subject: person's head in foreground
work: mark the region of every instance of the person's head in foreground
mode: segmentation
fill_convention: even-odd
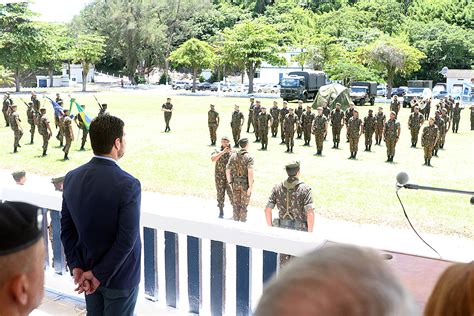
[[[248,139],[247,138],[243,138],[239,140],[238,143],[240,147],[240,148],[244,149],[248,149],[249,143]]]
[[[38,208],[29,204],[17,202],[0,203],[0,315],[6,315],[10,316],[21,315],[27,315],[40,304],[43,297],[44,287],[44,246],[41,225],[42,225],[41,212]]]
[[[95,155],[104,156],[108,156],[116,160],[122,158],[125,152],[126,146],[124,127],[124,123],[120,118],[110,115],[105,116],[99,116],[93,119],[90,125],[89,133],[91,142],[91,146]]]
[[[364,249],[346,245],[332,245],[312,252],[302,257],[295,259],[282,268],[281,273],[272,279],[264,289],[255,316],[354,316],[409,316],[418,314],[412,299],[383,261],[381,255],[369,249]]]
[[[12,176],[17,185],[24,185],[26,181],[26,172],[24,171],[16,171],[12,173]]]
[[[424,316],[443,316],[445,315],[454,316],[474,315],[474,262],[464,263],[454,264],[447,268],[438,280],[425,307]]]

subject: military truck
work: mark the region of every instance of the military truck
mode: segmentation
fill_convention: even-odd
[[[403,99],[403,107],[410,107],[410,103],[413,98],[418,99],[425,99],[431,97],[433,84],[433,80],[408,80],[408,89]]]
[[[314,99],[318,92],[320,87],[326,84],[326,74],[321,71],[292,71],[286,76],[282,77],[280,84],[280,95],[282,99],[286,101],[295,100],[301,100],[306,103],[309,99]]]
[[[352,102],[357,105],[362,106],[368,101],[370,102],[370,105],[374,105],[377,94],[377,82],[371,82],[355,81],[350,84],[350,94]]]

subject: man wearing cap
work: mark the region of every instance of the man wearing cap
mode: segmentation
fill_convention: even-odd
[[[416,148],[416,147],[418,140],[419,131],[424,122],[424,117],[419,111],[418,105],[414,107],[414,112],[410,114],[408,122],[408,127],[411,133],[411,140],[412,146],[410,147]]]
[[[298,106],[295,111],[295,113],[298,119],[297,132],[297,139],[301,139],[302,137],[302,125],[300,124],[302,115],[304,111],[303,105],[303,101],[302,100],[298,100]]]
[[[273,101],[273,106],[270,110],[270,115],[272,116],[272,120],[271,131],[272,137],[277,137],[279,121],[280,108],[279,110],[278,105],[278,101]]]
[[[58,115],[61,115],[58,120],[58,123],[59,131],[56,137],[60,142],[60,147],[63,147],[64,137],[64,121],[65,115],[62,115],[58,113]],[[57,103],[61,106],[62,106],[62,103]],[[56,112],[55,110],[55,114],[56,116]]]
[[[285,142],[287,148],[286,152],[290,152],[293,153],[294,140],[294,136],[295,130],[299,122],[297,117],[294,113],[293,108],[290,108],[288,114],[287,114],[283,123],[284,128]]]
[[[316,145],[317,149],[316,155],[321,157],[322,153],[324,140],[327,134],[328,125],[326,116],[324,116],[322,107],[318,107],[317,110],[318,114],[313,121],[312,132],[315,136]]]
[[[443,149],[445,144],[446,136],[450,128],[451,122],[449,115],[447,113],[448,110],[446,108],[442,108],[444,109],[441,109],[441,117],[444,121],[445,123],[445,127],[443,132],[440,136],[440,148]]]
[[[459,101],[456,101],[452,111],[452,132],[454,133],[458,133],[459,125],[461,117],[461,113],[462,109],[460,106]]]
[[[373,111],[371,108],[368,112],[368,114],[364,119],[363,124],[363,128],[365,136],[365,151],[366,151],[370,152],[371,150],[373,135],[375,131],[376,120],[374,116],[373,115]]]
[[[343,111],[341,109],[341,105],[340,103],[336,103],[336,108],[331,111],[330,115],[330,119],[332,128],[333,142],[333,147],[331,148],[339,148],[341,130],[344,125],[345,116]]]
[[[64,160],[69,160],[68,154],[73,140],[74,140],[74,134],[72,128],[72,121],[70,117],[69,116],[69,110],[65,109],[64,111],[64,115],[62,123],[63,125],[63,130],[66,143],[63,149],[64,155]]]
[[[433,156],[438,157],[438,151],[440,147],[441,139],[446,127],[446,124],[444,120],[441,116],[441,112],[440,110],[436,110],[435,113],[435,117],[434,124],[438,127],[438,131],[439,135],[436,142],[434,147],[433,148]]]
[[[171,103],[171,98],[167,98],[166,103],[165,102],[162,106],[162,110],[164,113],[164,118],[166,127],[164,132],[171,132],[169,124],[171,119],[173,110],[173,106]]]
[[[40,107],[41,109],[41,104],[37,97],[36,93],[33,90],[31,93],[31,102],[33,103],[33,107],[35,111],[39,112]]]
[[[424,116],[425,120],[429,120],[428,119],[430,116],[430,111],[432,99],[431,96],[424,101],[425,103],[424,107],[422,111],[422,113]]]
[[[283,101],[283,106],[281,110],[280,108],[279,118],[280,124],[281,142],[280,144],[285,144],[284,122],[286,116],[289,112],[288,106],[287,108],[288,103],[287,101]]]
[[[17,152],[17,148],[22,146],[19,143],[19,142],[23,135],[23,131],[20,123],[21,121],[19,117],[19,113],[17,111],[17,105],[13,104],[11,107],[11,113],[9,119],[11,129],[14,131],[14,151],[12,152],[16,153]]]
[[[77,126],[78,126],[82,133],[82,138],[80,150],[83,151],[86,149],[84,147],[87,140],[88,132],[89,132],[87,127],[84,122],[81,116],[80,115],[76,115],[74,118],[74,120]],[[84,111],[85,109],[85,105],[81,105]]]
[[[215,107],[212,103],[210,106],[210,110],[208,112],[208,124],[210,135],[211,141],[211,145],[216,145],[217,136],[216,134],[220,119],[219,114],[216,110],[215,112]]]
[[[397,143],[399,139],[400,133],[401,132],[400,123],[396,119],[396,114],[393,110],[390,114],[390,119],[385,123],[384,130],[384,140],[386,144],[387,150],[387,162],[392,162],[395,154],[395,148]]]
[[[221,146],[220,150],[216,150],[212,153],[211,157],[211,161],[215,163],[215,181],[217,193],[217,199],[219,211],[219,218],[224,218],[224,210],[223,212],[226,191],[230,202],[233,204],[232,191],[226,177],[226,167],[230,157],[234,152],[230,143],[230,139],[225,136],[221,138]]]
[[[10,108],[12,104],[10,100],[10,97],[8,91],[6,94],[5,92],[2,109],[2,113],[3,113],[6,125],[6,127],[9,127],[10,125],[9,118],[10,112]]]
[[[238,148],[238,143],[240,139],[241,131],[244,124],[245,119],[243,113],[239,111],[239,106],[235,104],[231,119],[231,126],[233,137],[234,143],[234,147]],[[252,119],[250,116],[248,119]],[[255,130],[255,126],[254,124],[254,128]]]
[[[37,112],[34,110],[33,103],[31,102],[29,102],[27,106],[27,110],[26,112],[27,116],[27,120],[30,125],[30,131],[31,137],[30,144],[33,144],[34,142],[34,136],[36,128],[37,117],[39,114],[39,112]]]
[[[99,111],[98,116],[101,116],[109,114],[107,109],[108,105],[104,103],[100,105],[102,106],[101,107]]]
[[[359,114],[357,110],[353,109],[352,113],[352,117],[348,120],[347,127],[347,139],[349,140],[351,156],[350,155],[349,159],[356,159],[356,157],[358,149],[358,145],[360,137],[363,134],[362,121],[363,120],[359,119]]]
[[[424,158],[425,162],[424,165],[431,166],[430,162],[432,157],[434,147],[437,142],[439,135],[438,127],[434,124],[434,118],[430,116],[429,121],[429,125],[425,127],[424,127],[421,138],[421,144],[424,150]]]
[[[383,131],[386,121],[386,117],[384,113],[383,112],[383,108],[379,106],[377,115],[375,117],[376,122],[375,129],[375,135],[376,145],[381,145],[381,143],[383,136]]]
[[[312,129],[312,125],[315,118],[315,114],[313,113],[312,112],[312,107],[308,105],[306,111],[302,114],[301,121],[302,126],[303,130],[304,142],[305,140],[304,146],[310,146],[311,137]]]
[[[345,114],[345,119],[346,129],[348,129],[348,125],[349,121],[353,116],[354,111],[355,111],[354,103],[351,102],[349,105],[349,108],[346,109]],[[347,142],[349,142],[349,139],[347,139]]]
[[[40,109],[40,116],[38,122],[38,131],[41,136],[42,136],[43,140],[43,151],[42,155],[43,157],[47,155],[49,140],[52,136],[52,132],[49,121],[46,114],[46,110],[44,107]]]
[[[255,105],[254,98],[255,97],[251,97],[250,100],[250,104],[248,117],[247,128],[247,133],[251,132],[250,131],[250,126],[252,126],[253,130],[254,133],[255,131],[255,127],[253,123],[253,113]]]
[[[266,108],[262,106],[261,108],[261,112],[258,116],[258,123],[257,125],[259,130],[259,134],[261,141],[261,149],[263,150],[267,150],[268,142],[268,133],[271,126],[273,122],[272,116],[270,114],[266,113]]]
[[[400,110],[400,106],[401,107],[397,94],[396,96],[395,94],[391,102],[390,106],[390,110],[391,112],[395,112],[396,117],[397,116]]]
[[[239,141],[240,150],[232,154],[226,166],[226,177],[228,184],[232,187],[233,205],[233,220],[236,221],[246,222],[247,218],[247,208],[253,188],[253,183],[254,175],[253,171],[254,161],[253,157],[248,152],[249,142],[247,138],[244,138]]]
[[[300,162],[292,162],[285,166],[288,177],[285,181],[274,186],[265,209],[265,218],[268,226],[274,226],[293,230],[313,232],[314,218],[313,201],[311,187],[300,180]],[[280,265],[285,264],[292,256],[280,253]],[[272,211],[276,206],[279,211],[279,218],[272,221]]]
[[[12,173],[12,176],[14,180],[17,185],[24,185],[26,181],[26,172],[24,171],[16,171]]]
[[[258,124],[258,117],[261,111],[261,102],[258,100],[257,99],[253,112],[253,117],[252,115],[254,129],[256,138],[255,141],[256,142],[260,142],[261,136],[260,138],[259,132],[260,132]]]
[[[40,305],[44,294],[44,261],[45,251],[43,239],[42,224],[42,214],[38,207],[29,204],[18,202],[6,202],[0,204],[0,315],[28,315],[36,308]]]

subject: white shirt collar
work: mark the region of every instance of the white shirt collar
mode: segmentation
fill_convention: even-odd
[[[92,156],[95,158],[107,160],[111,161],[118,165],[117,161],[110,157],[97,155]]]

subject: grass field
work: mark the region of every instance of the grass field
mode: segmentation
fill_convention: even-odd
[[[410,148],[410,136],[407,126],[409,109],[402,109],[400,116],[402,127],[401,140],[398,145],[394,164],[386,163],[386,147],[373,146],[370,153],[363,152],[364,146],[361,138],[357,160],[348,160],[349,153],[348,144],[342,142],[339,150],[332,149],[331,133],[325,143],[322,157],[315,157],[314,139],[311,147],[303,147],[303,140],[296,140],[294,154],[285,154],[286,147],[280,144],[280,138],[270,138],[268,151],[259,151],[260,144],[251,144],[250,151],[255,157],[255,184],[251,204],[263,208],[273,185],[285,179],[284,164],[291,160],[301,160],[303,180],[313,187],[313,194],[317,212],[325,217],[361,223],[370,223],[400,227],[408,227],[395,194],[395,177],[401,171],[405,171],[410,175],[412,183],[449,188],[474,190],[474,133],[470,129],[468,109],[463,111],[459,134],[448,134],[444,151],[440,150],[439,157],[432,160],[433,168],[423,166],[423,150]],[[120,163],[122,167],[141,180],[143,189],[178,195],[193,195],[210,199],[215,199],[213,165],[210,160],[211,148],[207,124],[207,113],[210,103],[216,104],[221,117],[221,124],[218,130],[218,137],[225,135],[231,137],[230,118],[234,103],[239,105],[247,117],[249,100],[240,98],[197,97],[173,96],[174,111],[171,123],[172,133],[163,133],[164,124],[161,106],[166,96],[155,92],[145,91],[128,93],[106,92],[97,95],[101,101],[109,103],[110,113],[125,119],[128,146],[126,155]],[[414,225],[422,231],[462,236],[474,239],[474,213],[468,196],[407,190],[399,192]],[[26,145],[29,140],[29,135],[25,107],[19,106],[25,134],[21,142],[22,146],[19,153],[12,154],[13,131],[2,126],[0,130],[0,169],[24,169],[28,172],[51,176],[64,173],[89,160],[92,154],[90,150],[80,152],[77,137],[70,154],[71,161],[62,161],[63,155],[56,140],[52,138],[48,157],[40,158],[41,151],[40,138],[38,134],[34,145]],[[78,95],[79,102],[87,105],[87,111],[96,115],[98,108],[91,94]],[[360,108],[361,116],[365,116],[370,106]],[[262,103],[268,107],[272,100],[263,98]],[[248,136],[253,141],[255,135],[243,132],[242,136]],[[48,112],[51,116],[52,108],[48,105]],[[89,142],[85,148],[90,149]]]

